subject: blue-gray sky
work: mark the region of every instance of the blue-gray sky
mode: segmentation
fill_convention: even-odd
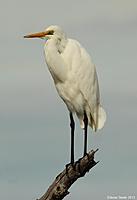
[[[96,65],[99,78],[102,102],[107,112],[107,122],[104,128],[98,134],[92,134],[89,129],[89,148],[100,149],[96,155],[96,159],[101,161],[90,173],[76,183],[70,190],[71,194],[66,199],[76,200],[86,198],[86,200],[97,199],[107,200],[107,195],[137,195],[136,191],[137,185],[137,175],[136,171],[137,163],[137,154],[136,150],[137,144],[137,81],[136,77],[137,71],[137,1],[133,0],[127,0],[77,1],[65,1],[61,0],[55,1],[26,1],[15,0],[9,1],[1,1],[0,12],[0,50],[1,54],[0,65],[0,199],[5,200],[9,199],[13,200],[35,199],[41,196],[55,177],[69,160],[69,119],[66,107],[58,96],[51,78],[46,66],[43,53],[43,42],[40,40],[24,40],[22,36],[27,33],[31,32],[40,31],[49,25],[54,24],[60,25],[66,32],[68,36],[79,40],[88,51]],[[79,124],[76,118],[77,125],[76,136],[76,157],[82,156],[83,145],[82,140],[83,136],[79,127]]]

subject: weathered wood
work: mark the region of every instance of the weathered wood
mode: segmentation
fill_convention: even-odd
[[[39,199],[37,200],[62,200],[65,196],[69,194],[68,190],[71,186],[78,178],[82,177],[87,173],[85,172],[89,172],[90,169],[95,166],[98,162],[95,162],[94,157],[95,152],[98,150],[98,148],[96,151],[92,150],[85,156],[81,158],[77,161],[75,162],[73,166],[72,165],[68,165],[68,167],[63,170],[56,178],[49,188],[48,189],[46,193]]]

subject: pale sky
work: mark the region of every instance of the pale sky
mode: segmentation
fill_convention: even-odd
[[[12,0],[14,1],[1,1],[0,12],[0,22],[1,26],[0,30],[0,50],[1,54],[0,65],[0,159],[0,199],[5,200],[25,200],[34,200],[42,195],[46,190],[56,175],[63,170],[65,164],[69,162],[69,119],[68,112],[64,104],[58,96],[44,60],[43,47],[43,42],[40,40],[24,40],[23,35],[32,32],[41,31],[49,25],[54,24],[60,25],[69,37],[77,39],[87,49],[96,65],[100,86],[102,102],[107,112],[107,121],[105,127],[95,135],[89,128],[89,149],[94,148],[99,148],[99,152],[96,155],[96,159],[101,161],[90,173],[73,185],[70,190],[71,194],[65,199],[76,200],[86,198],[86,200],[106,200],[108,195],[136,195],[137,199],[137,175],[136,171],[137,163],[137,122],[137,80],[136,76],[137,72],[137,1],[133,0],[112,0],[92,1],[88,0],[82,1],[62,1],[64,0],[52,1]],[[76,118],[76,159],[83,154],[83,144],[82,142],[83,136]]]

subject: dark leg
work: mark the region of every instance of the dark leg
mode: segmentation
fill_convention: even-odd
[[[84,111],[84,121],[83,119],[84,123],[84,155],[83,156],[87,155],[87,133],[88,123],[88,119],[86,114]]]
[[[71,134],[71,164],[75,163],[74,162],[74,134],[75,124],[72,113],[70,111],[70,120]]]

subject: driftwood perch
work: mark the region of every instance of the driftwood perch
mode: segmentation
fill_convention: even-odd
[[[92,150],[88,152],[88,154],[77,161],[73,165],[68,165],[68,167],[61,172],[56,178],[49,188],[48,189],[46,193],[39,199],[36,200],[62,200],[65,196],[69,194],[68,190],[71,186],[78,178],[82,177],[93,167],[99,162],[97,162],[94,161],[94,154],[95,154],[97,150],[96,151]]]

